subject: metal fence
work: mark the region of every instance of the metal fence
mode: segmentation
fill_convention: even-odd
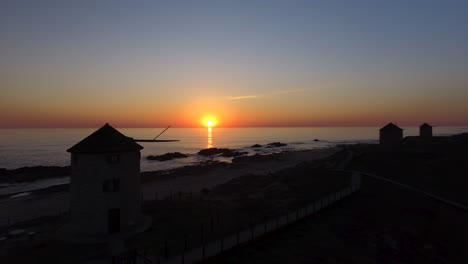
[[[247,228],[241,229],[233,233],[211,241],[206,241],[203,239],[204,233],[203,224],[201,232],[201,246],[191,249],[187,249],[187,236],[185,235],[183,240],[178,248],[180,253],[172,256],[168,256],[168,251],[173,252],[176,250],[171,250],[166,240],[164,243],[163,251],[157,256],[145,257],[147,261],[151,260],[152,263],[166,264],[173,263],[194,263],[217,255],[222,253],[226,250],[236,247],[242,244],[256,239],[312,215],[325,208],[345,198],[360,189],[361,185],[361,174],[353,174],[350,184],[346,187],[334,192],[330,193],[319,199],[303,207],[292,210],[284,214],[260,223],[252,224]],[[210,225],[212,231],[213,225],[213,218]]]

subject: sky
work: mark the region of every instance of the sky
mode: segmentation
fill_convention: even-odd
[[[210,116],[222,127],[265,126],[379,126],[392,121],[402,125],[417,125],[427,122],[433,125],[468,125],[468,1],[443,0],[305,1],[286,0],[192,1],[133,1],[1,0],[0,6],[0,128],[45,127],[98,127],[107,122],[119,127],[198,127]]]

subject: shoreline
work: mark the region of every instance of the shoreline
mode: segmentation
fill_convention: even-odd
[[[252,227],[252,220],[260,222],[285,212],[293,211],[296,207],[325,193],[341,182],[338,174],[352,171],[369,172],[374,171],[381,176],[445,197],[451,193],[453,201],[464,202],[466,195],[463,188],[466,184],[466,166],[458,166],[466,163],[468,135],[457,138],[449,138],[442,144],[409,144],[399,149],[387,149],[374,144],[358,144],[318,150],[280,153],[267,160],[253,158],[233,164],[211,164],[189,174],[182,171],[156,176],[156,180],[143,183],[143,211],[158,222],[142,235],[132,238],[130,245],[140,248],[150,247],[154,252],[162,252],[164,243],[169,238],[168,245],[180,245],[180,239],[184,233],[198,234],[200,226],[221,215],[222,225],[215,225],[215,230],[206,234],[206,241],[214,241],[225,235],[235,234],[236,230]],[[369,177],[364,177],[361,191],[313,217],[271,234],[257,246],[255,241],[229,251],[205,263],[215,263],[233,259],[243,263],[253,258],[277,259],[283,262],[300,262],[305,254],[309,260],[315,258],[335,260],[336,253],[348,261],[372,259],[379,260],[382,255],[397,256],[409,256],[409,262],[425,260],[423,253],[441,260],[456,260],[465,259],[466,254],[459,254],[467,247],[460,243],[466,235],[466,214],[458,209],[408,189]],[[7,213],[19,217],[12,220],[14,228],[52,219],[67,220],[66,208],[58,212],[57,207],[68,203],[68,195],[64,191],[0,201],[0,218]],[[48,225],[50,233],[62,222]],[[414,251],[414,248],[427,248],[430,252]],[[21,222],[30,215],[32,221]],[[55,208],[55,217],[51,211],[43,212]],[[348,252],[361,252],[358,256]],[[292,250],[301,253],[291,255]],[[335,170],[342,167],[348,171]],[[267,250],[263,245],[269,242]],[[46,216],[50,218],[33,219]]]
[[[26,192],[32,194],[42,190],[46,191],[50,189],[53,192],[60,189],[60,186],[68,186],[71,166],[35,166],[31,167],[27,166],[11,170],[0,168],[0,200]],[[259,162],[273,160],[290,153],[315,151],[323,149],[336,148],[339,146],[327,146],[329,147],[320,148],[293,150],[284,150],[279,152],[275,152],[267,154],[258,154],[240,156],[242,161],[231,160],[230,162],[216,160],[219,155],[214,155],[208,158],[208,160],[189,165],[174,168],[140,172],[142,184],[156,180],[167,179],[178,177],[188,174],[199,173],[219,168],[225,168],[234,167],[241,163]],[[46,186],[42,187],[27,187],[35,184],[40,186],[42,182]],[[6,191],[9,188],[18,188],[18,190]],[[53,182],[48,185],[47,181]],[[232,149],[234,152],[238,149]],[[17,180],[11,178],[17,177]],[[8,178],[11,181],[7,182]]]
[[[338,147],[316,149],[305,151],[300,151],[286,152],[271,156],[272,160],[262,161],[248,161],[236,163],[218,163],[192,167],[166,171],[164,174],[160,171],[152,172],[147,172],[144,177],[151,179],[142,183],[142,196],[143,200],[152,200],[157,193],[159,199],[164,199],[170,197],[171,193],[180,192],[189,192],[198,193],[206,189],[210,190],[216,186],[227,182],[238,177],[251,174],[266,174],[270,173],[294,166],[300,163],[318,161],[326,165],[327,161],[322,161],[334,154],[339,153],[342,148]],[[69,208],[69,184],[54,186],[48,188],[30,191],[28,195],[21,196],[10,198],[19,193],[1,196],[0,201],[0,225],[6,224],[8,219],[11,223],[24,221],[42,216],[51,215],[55,215],[60,212],[66,212]]]

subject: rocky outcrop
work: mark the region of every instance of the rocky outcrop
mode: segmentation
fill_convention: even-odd
[[[188,157],[188,156],[179,152],[171,152],[173,153],[168,153],[161,155],[150,155],[146,158],[149,160],[165,161],[180,158],[184,158]]]
[[[273,142],[268,144],[267,143],[267,148],[280,147],[287,146],[287,144],[279,142]]]
[[[274,160],[280,158],[282,155],[282,153],[272,153],[274,154],[269,154],[265,155],[257,154],[250,156],[235,157],[232,161],[233,163],[246,162],[257,162]]]
[[[262,146],[263,145],[256,144],[254,145],[252,145],[251,148],[261,148]]]
[[[242,152],[225,148],[209,148],[207,149],[199,150],[198,155],[207,156],[211,156],[221,154],[221,156],[226,157],[236,157],[241,156],[247,154],[247,152]]]
[[[32,167],[24,167],[16,169],[10,170],[2,168],[0,170],[0,183],[10,183],[29,182],[44,179],[51,178],[55,178],[62,177],[70,175],[70,166],[63,167],[55,166],[34,166]]]

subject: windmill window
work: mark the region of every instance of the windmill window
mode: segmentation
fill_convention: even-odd
[[[120,179],[114,178],[113,179],[109,179],[104,181],[103,184],[103,192],[118,192],[120,189]]]
[[[73,164],[77,164],[78,162],[78,158],[74,153],[72,156],[72,162]]]
[[[120,155],[116,154],[112,154],[114,155],[108,155],[107,158],[107,163],[110,164],[116,164],[120,163]]]

